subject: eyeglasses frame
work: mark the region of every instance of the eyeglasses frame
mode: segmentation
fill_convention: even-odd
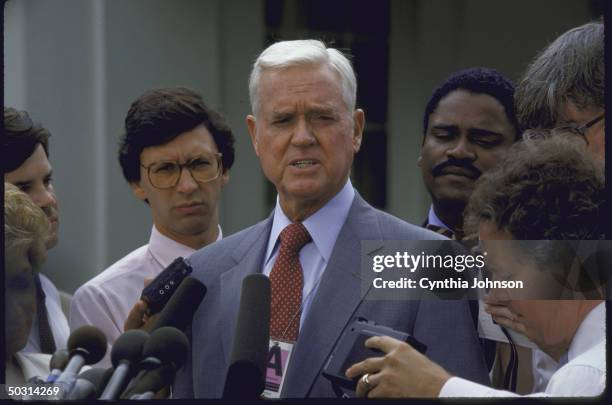
[[[218,164],[218,171],[216,176],[206,181],[200,181],[195,178],[188,165],[194,160],[185,163],[181,163],[174,161],[167,161],[167,164],[171,162],[177,164],[180,169],[179,175],[175,183],[171,186],[162,188],[155,185],[151,179],[150,172],[151,167],[156,164],[161,162],[154,162],[146,166],[142,164],[139,165],[147,170],[147,177],[150,183],[153,187],[161,190],[165,190],[173,188],[179,183],[182,174],[183,168],[187,168],[187,169],[193,180],[197,183],[204,184],[216,180],[223,172],[222,153],[216,152],[218,153],[211,153],[216,157]]]
[[[568,131],[575,132],[583,138],[589,146],[589,142],[586,136],[586,131],[593,126],[598,122],[605,118],[605,114],[601,114],[601,115],[593,119],[587,123],[579,126],[571,125],[566,125],[558,127],[553,128],[551,132]]]

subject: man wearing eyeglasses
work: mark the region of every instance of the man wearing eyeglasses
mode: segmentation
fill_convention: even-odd
[[[523,129],[547,129],[553,137],[561,133],[570,133],[582,138],[592,156],[602,161],[605,159],[605,149],[604,48],[604,24],[599,21],[585,24],[571,29],[561,35],[536,56],[523,74],[517,86],[515,96],[518,122]],[[534,391],[544,390],[556,364],[540,350],[534,350],[533,355],[534,379]]]
[[[590,152],[597,158],[603,161],[605,157],[605,146],[604,55],[604,27],[602,22],[592,22],[569,30],[554,41],[535,58],[523,75],[516,90],[517,113],[519,122],[524,129],[553,129],[553,135],[558,132],[570,132],[584,139]]]
[[[121,139],[119,149],[119,161],[125,178],[137,198],[144,201],[150,207],[153,223],[149,243],[133,251],[78,289],[73,297],[70,314],[71,330],[87,323],[100,328],[106,335],[110,344],[127,328],[138,326],[146,307],[144,302],[139,300],[145,279],[155,277],[177,257],[188,257],[196,250],[222,238],[218,215],[218,202],[222,189],[229,179],[229,172],[234,160],[234,139],[231,130],[220,115],[206,106],[199,94],[187,88],[165,88],[148,91],[131,104],[125,120],[125,132]]]

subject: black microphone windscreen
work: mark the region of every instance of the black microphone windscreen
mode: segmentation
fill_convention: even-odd
[[[268,277],[260,273],[249,275],[243,279],[241,294],[240,307],[235,330],[229,367],[224,388],[224,397],[259,398],[264,389],[267,360],[269,348],[270,298],[270,285]]]
[[[114,367],[118,367],[120,360],[127,360],[130,364],[134,364],[141,360],[142,356],[142,350],[146,341],[148,340],[149,334],[143,330],[137,329],[133,329],[127,331],[118,337],[112,347],[111,354],[111,360]]]
[[[73,331],[69,337],[67,344],[67,347],[71,354],[75,350],[79,349],[79,354],[83,356],[85,360],[85,364],[94,364],[101,360],[105,355],[107,348],[107,340],[103,332],[94,326],[84,325]]]
[[[193,316],[204,297],[206,293],[206,286],[198,280],[188,276],[180,285],[170,299],[164,308],[160,313],[159,317],[153,329],[155,329],[166,326],[171,326],[183,330],[191,323]]]
[[[166,326],[155,330],[145,344],[143,348],[142,355],[143,358],[152,357],[159,359],[165,364],[173,362],[178,370],[184,363],[189,349],[189,341],[183,332],[174,327]]]
[[[50,370],[64,370],[70,358],[68,349],[58,349],[52,356],[50,360],[50,364],[49,366]]]

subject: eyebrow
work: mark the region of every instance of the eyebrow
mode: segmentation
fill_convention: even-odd
[[[174,163],[182,164],[186,164],[191,162],[202,157],[203,155],[208,154],[215,158],[219,152],[214,152],[207,150],[200,150],[198,153],[191,156],[182,162],[179,160],[173,159],[169,159],[161,158],[150,163],[146,164],[141,161],[141,166],[148,167],[155,164]]]
[[[472,135],[488,136],[503,137],[504,135],[498,132],[486,129],[480,128],[470,128],[469,130],[468,128],[468,133]]]
[[[470,127],[472,128],[468,128],[468,134],[473,135],[488,136],[503,137],[504,135],[498,132],[486,129],[474,127]],[[443,124],[439,125],[435,125],[431,126],[431,129],[436,129],[443,130],[448,132],[455,133],[459,131],[459,127],[456,125],[446,125]]]
[[[13,183],[16,187],[21,188],[31,185],[32,181],[21,181]]]
[[[333,106],[328,106],[322,105],[320,106],[315,106],[309,109],[308,112],[311,113],[325,113],[332,114],[336,113],[337,109]]]
[[[578,126],[578,122],[575,121],[577,120],[571,119],[564,119],[556,122],[555,126],[562,126],[573,125]]]
[[[277,118],[286,117],[290,116],[294,114],[294,111],[287,110],[285,111],[275,111],[271,112],[270,116],[274,119]]]
[[[443,125],[434,125],[429,128],[434,129],[444,130],[450,132],[458,132],[459,128],[458,126],[454,125],[445,125],[441,124]]]
[[[20,188],[31,185],[35,180],[34,178],[33,180],[31,180],[17,181],[13,183],[16,187]],[[53,176],[53,169],[50,169],[48,173],[44,175],[43,179],[45,180]]]

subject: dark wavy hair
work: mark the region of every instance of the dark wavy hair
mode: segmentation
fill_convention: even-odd
[[[588,152],[582,139],[572,134],[562,134],[555,136],[525,137],[525,141],[514,144],[497,167],[481,176],[465,210],[465,229],[475,233],[481,221],[491,221],[512,234],[515,239],[528,240],[566,240],[603,239],[605,234],[603,226],[605,195],[605,183],[603,167]]]
[[[140,154],[145,148],[168,143],[183,133],[190,131],[203,124],[211,134],[219,151],[222,155],[222,162],[224,172],[230,169],[233,164],[235,155],[234,146],[234,137],[231,129],[221,115],[208,107],[199,94],[190,89],[181,87],[155,89],[147,91],[132,103],[125,119],[125,132],[120,139],[119,152],[119,161],[125,179],[131,183],[140,181]]]
[[[610,255],[609,244],[605,244],[605,183],[603,166],[588,152],[582,139],[569,133],[552,136],[548,133],[535,137],[525,137],[523,142],[515,143],[508,151],[505,158],[497,167],[481,176],[465,210],[465,230],[473,235],[478,231],[479,224],[491,221],[498,229],[507,231],[515,238],[509,243],[532,260],[538,270],[559,272],[567,276],[577,264],[576,258],[580,258],[579,276],[577,282],[572,288],[585,294],[592,299],[601,299],[602,287],[610,278]],[[588,248],[589,254],[584,254],[584,243]],[[562,278],[564,284],[570,279]]]
[[[499,101],[504,108],[509,121],[515,129],[516,140],[519,139],[521,132],[516,116],[514,101],[514,87],[512,83],[500,73],[493,69],[482,67],[477,67],[458,71],[450,75],[433,93],[426,106],[423,119],[423,143],[429,126],[429,117],[436,109],[441,99],[453,91],[460,89],[466,90],[472,93],[489,95]]]
[[[50,132],[39,124],[33,122],[26,111],[20,111],[10,107],[4,107],[4,112],[3,117],[4,123],[3,150],[1,164],[3,173],[7,173],[17,169],[32,155],[39,144],[42,145],[46,155],[49,156],[49,142]]]

